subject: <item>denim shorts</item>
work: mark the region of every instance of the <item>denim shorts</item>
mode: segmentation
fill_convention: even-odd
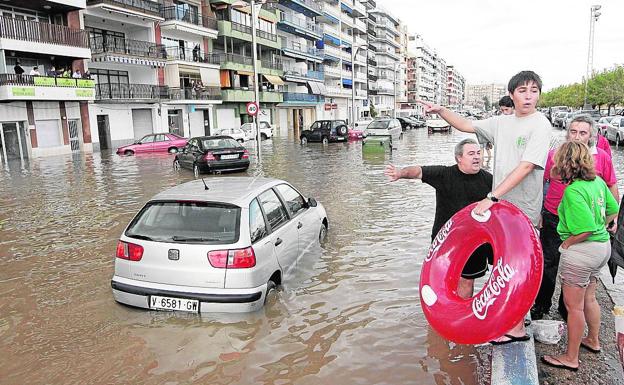
[[[600,271],[607,263],[610,257],[611,251],[611,246],[610,242],[600,242],[586,241],[572,245],[568,249],[558,248],[561,254],[558,271],[561,282],[571,286],[586,287],[589,285],[591,278],[596,278],[600,275]]]

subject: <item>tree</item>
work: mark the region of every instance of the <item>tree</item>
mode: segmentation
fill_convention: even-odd
[[[491,107],[490,101],[487,95],[483,97],[484,107],[485,111],[490,111]]]

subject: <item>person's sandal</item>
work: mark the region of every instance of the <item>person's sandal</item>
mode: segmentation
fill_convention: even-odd
[[[498,346],[517,342],[522,342],[530,340],[530,336],[525,334],[524,336],[518,337],[508,334],[506,334],[503,336],[510,339],[503,341],[496,341],[494,340],[489,342],[490,344]]]

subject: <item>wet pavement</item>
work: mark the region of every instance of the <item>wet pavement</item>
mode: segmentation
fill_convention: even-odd
[[[467,135],[459,133],[428,135],[424,129],[407,132],[393,155],[362,155],[361,143],[300,146],[287,134],[262,143],[262,167],[252,166],[246,174],[270,176],[288,180],[306,194],[324,203],[331,224],[325,248],[300,263],[297,276],[280,290],[276,300],[259,312],[248,314],[186,314],[138,310],[114,303],[110,287],[116,242],[123,228],[146,200],[163,189],[193,179],[191,170],[173,171],[171,155],[121,157],[109,152],[33,159],[27,164],[13,163],[0,172],[0,361],[0,376],[2,384],[93,384],[97,383],[142,384],[478,384],[487,383],[474,347],[450,345],[430,330],[420,308],[417,288],[421,263],[429,243],[434,210],[434,190],[418,181],[401,181],[389,184],[383,174],[383,166],[390,162],[400,166],[412,164],[453,164],[452,147]],[[613,151],[620,179],[624,174],[624,151]]]

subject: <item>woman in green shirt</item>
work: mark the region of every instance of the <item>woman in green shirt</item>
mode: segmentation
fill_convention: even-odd
[[[596,281],[601,269],[609,260],[611,249],[607,225],[618,213],[618,204],[602,179],[595,174],[593,158],[589,149],[585,144],[576,142],[566,142],[557,151],[554,158],[554,165],[551,174],[569,184],[558,207],[559,222],[557,230],[563,242],[559,250],[561,254],[559,270],[565,305],[568,311],[568,345],[565,353],[558,356],[542,356],[544,364],[574,371],[578,370],[579,360],[579,351],[581,346],[593,353],[600,353],[599,335],[600,319],[600,307],[595,298]],[[582,338],[586,321],[588,326],[588,337]]]

